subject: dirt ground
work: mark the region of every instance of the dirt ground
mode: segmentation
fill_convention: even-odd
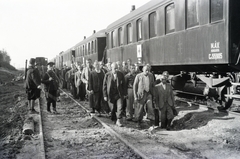
[[[126,126],[122,128],[114,127],[114,129],[135,146],[151,158],[183,158],[190,159],[194,158],[225,159],[235,159],[239,158],[240,146],[240,131],[239,116],[229,114],[226,112],[216,113],[212,110],[205,109],[195,106],[190,106],[185,103],[176,103],[180,114],[176,116],[172,124],[172,131],[168,131],[158,128],[151,130],[146,126],[140,130],[135,128],[135,122],[124,122]],[[25,90],[23,88],[23,81],[8,82],[12,80],[6,80],[7,84],[0,85],[0,158],[36,158],[39,154],[39,149],[40,143],[38,134],[39,130],[35,127],[35,134],[30,139],[23,136],[22,131],[23,122],[28,115]],[[50,147],[48,150],[53,158],[57,158],[59,152],[51,151],[51,145],[55,145],[55,141],[53,139],[50,143]],[[81,146],[89,146],[83,151],[91,150],[92,152],[91,146],[96,144],[96,139],[90,140],[88,144]],[[87,128],[85,132],[79,131],[73,133],[79,135],[78,140],[87,135],[88,133]],[[70,152],[66,152],[66,158],[78,158],[77,154],[70,156]],[[106,156],[95,156],[95,158],[118,158],[115,156]],[[74,146],[70,143],[59,144],[63,147]],[[64,126],[65,123],[59,118],[58,126]],[[233,104],[236,108],[240,105],[239,100]],[[65,138],[71,138],[72,134],[68,135],[66,133]],[[110,139],[106,133],[100,132],[107,136],[105,139]],[[76,122],[81,122],[80,119],[76,119]],[[0,76],[4,74],[1,71]],[[73,129],[81,129],[76,127]],[[72,139],[76,140],[76,136]],[[100,140],[97,144],[101,144]],[[158,155],[160,151],[162,155]],[[8,75],[12,78],[14,76]],[[112,123],[108,122],[110,126]],[[51,127],[55,125],[48,125]],[[79,154],[83,153],[79,151]],[[124,147],[119,147],[120,149]]]
[[[27,113],[26,98],[25,91],[23,88],[23,83],[24,82],[20,81],[11,82],[12,79],[19,74],[21,74],[21,72],[11,72],[4,70],[5,71],[0,70],[0,78],[2,83],[0,85],[0,158],[15,158],[17,153],[19,153],[19,151],[24,143],[23,137],[22,134],[22,128],[23,122]]]

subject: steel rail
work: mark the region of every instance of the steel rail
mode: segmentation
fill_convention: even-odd
[[[38,100],[39,115],[39,131],[40,145],[41,143],[40,148],[40,157],[41,159],[45,159],[46,158],[45,151],[44,140],[43,136],[44,137],[42,121],[42,113],[41,104],[42,98],[41,96]]]
[[[139,150],[132,144],[130,143],[119,134],[110,127],[99,118],[96,116],[92,116],[92,118],[93,118],[99,122],[109,133],[110,135],[115,137],[119,139],[122,142],[128,147],[132,149],[134,152],[135,153],[139,156],[144,159],[148,159],[150,157],[148,157]],[[65,94],[77,104],[81,107],[88,113],[90,114],[90,111],[86,108],[80,103],[73,98],[67,93],[64,90],[60,89],[64,94]]]

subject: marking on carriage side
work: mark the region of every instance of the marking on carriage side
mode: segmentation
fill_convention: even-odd
[[[223,59],[223,55],[220,51],[220,42],[215,41],[214,43],[211,43],[210,47],[211,45],[211,53],[209,53],[209,57],[208,55],[209,60],[216,60]]]

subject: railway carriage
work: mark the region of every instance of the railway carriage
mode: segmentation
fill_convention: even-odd
[[[94,60],[100,61],[104,60],[104,52],[106,45],[106,39],[105,30],[101,30],[97,32],[96,33],[94,29],[93,34],[90,37],[86,38],[84,36],[84,40],[78,43],[74,46],[74,49],[76,53],[75,60],[75,62],[79,62],[83,64],[85,64],[85,61],[88,59],[92,59],[92,61],[96,61]]]
[[[148,63],[152,65],[152,70],[156,73],[160,73],[165,70],[169,71],[172,75],[176,75],[172,79],[172,84],[175,89],[184,89],[185,83],[190,80],[195,81],[193,87],[196,87],[196,83],[200,81],[205,83],[204,90],[201,91],[202,94],[207,92],[206,96],[210,96],[209,92],[214,92],[212,97],[226,108],[231,104],[232,100],[231,95],[237,93],[233,86],[232,82],[239,82],[236,75],[240,68],[239,64],[240,56],[239,52],[240,38],[238,28],[240,28],[240,14],[239,10],[240,4],[240,0],[153,0],[138,9],[131,12],[125,16],[111,24],[106,28],[107,40],[107,57],[108,61],[122,61],[130,58],[135,62],[142,64]],[[240,85],[237,83],[234,85]]]
[[[238,9],[240,6],[240,1],[236,0],[153,0],[133,11],[111,24],[104,30],[97,32],[94,31],[93,35],[81,41],[74,46],[58,55],[55,60],[57,67],[62,67],[64,64],[68,66],[74,62],[79,62],[85,64],[85,60],[89,58],[93,60],[104,61],[123,61],[129,58],[134,62],[137,62],[142,65],[149,63],[156,74],[166,70],[172,75],[171,84],[176,90],[185,91],[202,95],[217,102],[227,108],[232,104],[233,98],[240,98],[239,69],[240,71],[240,56],[239,52],[240,42],[240,33],[238,30],[240,27],[240,13]]]
[[[59,55],[58,54],[55,58],[55,62],[54,60],[56,67],[61,68],[65,65],[69,67],[70,67],[73,62],[75,56],[75,52],[74,47],[72,47],[70,48],[65,51],[60,52]]]

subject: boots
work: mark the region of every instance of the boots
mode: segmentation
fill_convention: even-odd
[[[56,114],[57,114],[56,107],[53,107],[53,113]]]
[[[117,126],[122,127],[123,127],[122,122],[121,124],[121,119],[117,119],[116,124]]]
[[[171,130],[170,125],[171,127],[171,123],[173,119],[168,119],[167,124],[167,128],[165,129],[170,130]]]

